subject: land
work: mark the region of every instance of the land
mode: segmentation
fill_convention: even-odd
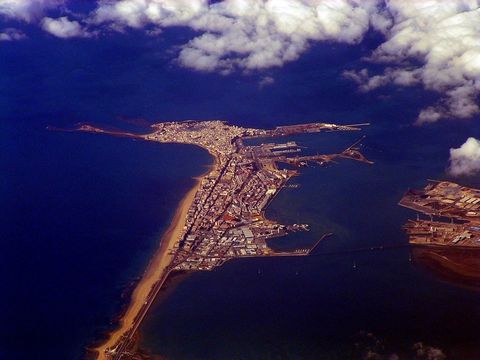
[[[373,164],[360,151],[359,140],[340,153],[306,156],[300,156],[301,148],[295,142],[277,143],[269,142],[258,145],[245,145],[247,139],[262,138],[275,138],[304,133],[316,133],[334,131],[359,131],[364,124],[342,125],[317,123],[283,126],[271,130],[247,128],[230,125],[222,121],[201,121],[167,122],[153,125],[151,133],[143,135],[105,130],[89,125],[81,125],[75,130],[80,131],[130,137],[163,143],[179,143],[196,145],[206,149],[215,159],[214,164],[209,172],[199,179],[196,185],[183,200],[169,229],[162,239],[161,246],[133,293],[130,304],[117,329],[111,333],[107,342],[94,349],[100,359],[117,360],[134,359],[139,357],[133,352],[134,336],[155,298],[171,273],[177,271],[209,271],[232,259],[267,256],[307,256],[313,251],[320,240],[309,248],[297,249],[291,252],[275,252],[267,244],[267,240],[297,231],[309,231],[308,224],[281,224],[265,217],[265,209],[292,177],[299,174],[297,167],[315,164],[324,166],[343,158]],[[282,163],[288,165],[281,168]]]
[[[413,257],[417,265],[431,273],[442,280],[461,287],[465,287],[476,291],[480,291],[480,247],[474,248],[463,248],[439,246],[435,247],[429,246],[415,246],[412,250]]]
[[[423,190],[408,190],[399,203],[403,207],[409,208],[423,214],[428,215],[428,219],[420,219],[418,215],[416,220],[409,220],[404,228],[409,236],[409,242],[415,245],[456,248],[480,248],[480,190],[466,187],[452,182],[430,180]]]
[[[122,317],[118,328],[110,334],[108,341],[93,349],[98,355],[98,359],[128,359],[130,355],[133,356],[129,351],[134,339],[133,337],[148,309],[146,306],[146,299],[154,300],[152,290],[161,288],[171,271],[169,267],[173,259],[173,250],[175,249],[176,243],[181,237],[185,219],[191,204],[200,185],[200,179],[198,179],[195,185],[185,196],[178,207],[171,224],[163,236],[160,243],[160,247],[149,264],[145,273],[133,292],[131,297],[130,304],[126,311]],[[124,355],[120,357],[109,356],[110,349],[117,344],[122,347]]]

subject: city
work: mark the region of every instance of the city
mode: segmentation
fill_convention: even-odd
[[[295,167],[317,164],[322,166],[341,158],[372,164],[360,151],[359,144],[363,137],[340,153],[305,156],[294,155],[302,150],[293,140],[283,143],[263,143],[259,145],[247,145],[248,140],[256,138],[267,139],[305,133],[315,133],[335,131],[358,131],[368,123],[348,125],[313,123],[278,127],[272,130],[246,128],[230,125],[222,121],[191,121],[159,123],[152,125],[154,132],[144,135],[108,131],[88,125],[81,125],[75,130],[130,137],[163,143],[180,143],[197,145],[207,150],[214,158],[214,164],[209,172],[200,179],[197,190],[187,209],[185,218],[181,220],[179,237],[171,239],[171,244],[161,260],[168,259],[156,278],[145,276],[139,286],[147,284],[151,287],[144,299],[140,297],[141,305],[131,315],[131,323],[123,326],[117,336],[111,336],[110,341],[98,350],[98,359],[131,359],[134,355],[130,352],[134,341],[134,336],[149,308],[168,277],[173,271],[204,271],[211,270],[234,258],[268,256],[307,256],[327,234],[320,239],[310,248],[303,248],[288,252],[274,252],[267,244],[268,239],[283,236],[295,231],[308,231],[308,224],[281,224],[265,217],[264,212],[270,203],[292,177],[299,174],[298,170],[282,168],[281,163]]]

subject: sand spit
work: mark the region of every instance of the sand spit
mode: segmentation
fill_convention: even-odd
[[[118,328],[110,333],[107,341],[91,351],[98,353],[97,359],[102,360],[106,360],[105,351],[108,348],[114,347],[120,338],[132,325],[147,297],[152,287],[157,280],[161,278],[173,258],[172,251],[182,235],[185,220],[188,211],[200,186],[201,178],[196,178],[196,184],[184,197],[180,203],[169,227],[161,239],[160,246],[148,266],[144,275],[133,292],[129,305],[125,313],[120,320]]]

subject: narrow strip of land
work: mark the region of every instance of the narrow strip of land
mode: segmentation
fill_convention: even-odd
[[[98,355],[98,359],[106,360],[109,353],[107,349],[115,349],[126,332],[129,332],[136,323],[136,319],[142,308],[151,290],[160,279],[165,279],[174,255],[174,250],[177,246],[182,234],[184,223],[187,213],[193,202],[195,195],[199,188],[202,179],[199,178],[192,189],[185,195],[178,207],[169,227],[161,239],[160,246],[149,264],[145,273],[133,292],[130,303],[125,313],[122,317],[119,327],[110,333],[108,341],[93,349]]]
[[[308,224],[298,224],[284,225],[265,217],[265,209],[293,176],[300,174],[297,170],[281,168],[277,163],[284,163],[299,167],[315,164],[326,165],[342,158],[372,164],[361,152],[358,141],[340,153],[309,156],[291,156],[302,150],[295,142],[246,145],[243,140],[255,138],[274,138],[303,133],[313,133],[337,131],[360,131],[359,127],[368,124],[344,125],[314,123],[283,126],[270,130],[247,128],[229,125],[222,120],[157,123],[152,126],[154,132],[144,135],[104,130],[88,125],[82,125],[76,130],[81,131],[131,137],[155,142],[192,144],[206,149],[216,160],[209,173],[202,177],[181,203],[170,228],[162,239],[162,244],[133,293],[131,302],[118,328],[110,334],[108,341],[95,349],[102,360],[124,360],[133,358],[132,349],[135,334],[159,291],[172,271],[208,271],[220,266],[230,259],[266,256],[308,256],[316,246],[279,253],[268,247],[267,240],[296,231],[308,231]]]

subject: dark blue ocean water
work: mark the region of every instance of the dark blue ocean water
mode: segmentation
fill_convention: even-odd
[[[361,253],[346,253],[339,255],[320,255],[325,253],[376,246],[386,246],[407,243],[401,227],[408,217],[415,217],[410,211],[400,208],[397,203],[408,186],[422,186],[425,178],[444,178],[445,155],[436,145],[422,140],[429,137],[422,129],[412,130],[393,125],[390,129],[374,128],[366,131],[370,137],[365,141],[364,152],[377,163],[372,166],[345,161],[326,168],[306,168],[301,176],[292,180],[301,187],[281,192],[267,211],[267,216],[288,223],[311,223],[311,231],[271,241],[271,245],[280,249],[290,249],[311,245],[326,232],[334,232],[334,236],[327,239],[316,250],[317,255],[306,258],[276,258],[234,261],[210,273],[197,273],[180,282],[172,293],[160,300],[143,326],[144,347],[176,359],[350,359],[358,333],[372,332],[382,344],[379,352],[384,355],[396,353],[403,358],[412,359],[412,345],[421,341],[441,349],[452,359],[474,359],[479,356],[480,306],[479,293],[444,282],[425,272],[411,261],[408,249],[403,248]],[[356,138],[357,134],[325,134],[294,137],[299,144],[313,146],[327,152],[341,149]],[[447,143],[454,135],[440,128],[427,130],[437,143]]]
[[[32,129],[19,124],[1,131],[10,131],[8,142],[3,144],[2,175],[1,208],[2,250],[2,286],[1,359],[75,359],[82,355],[83,347],[107,330],[111,321],[118,313],[122,304],[122,292],[134,278],[141,274],[153,252],[158,246],[158,241],[182,195],[194,184],[191,176],[203,173],[210,157],[204,151],[181,145],[164,147],[125,139],[92,136],[78,133],[47,132],[43,129]]]
[[[419,110],[437,97],[420,89],[389,88],[363,95],[339,75],[343,70],[364,66],[358,61],[379,42],[373,34],[360,46],[318,45],[298,61],[263,73],[222,75],[198,73],[180,68],[171,60],[175,45],[187,41],[189,32],[175,28],[154,39],[135,32],[96,39],[59,40],[33,30],[29,40],[2,45],[0,49],[0,266],[2,279],[0,353],[1,359],[79,359],[85,347],[107,330],[124,301],[120,294],[144,269],[183,194],[194,183],[190,178],[203,172],[212,159],[202,150],[189,146],[152,144],[89,134],[46,132],[46,124],[67,127],[82,121],[141,131],[139,124],[165,120],[202,119],[226,119],[238,125],[264,127],[310,121],[349,123],[370,120],[364,152],[377,163],[373,166],[347,162],[332,167],[306,169],[294,181],[302,186],[286,190],[277,197],[267,214],[283,222],[311,222],[312,232],[274,241],[271,245],[286,248],[310,244],[328,230],[336,234],[320,246],[318,252],[407,242],[400,228],[410,213],[396,205],[403,192],[410,186],[422,186],[426,178],[444,178],[449,147],[458,147],[469,136],[480,136],[480,128],[475,121],[451,122],[420,128],[410,126]],[[405,248],[378,253],[350,254],[293,259],[263,259],[232,262],[213,272],[194,274],[186,278],[160,300],[144,324],[142,347],[178,359],[345,358],[359,330],[371,331],[384,342],[388,352],[407,352],[413,343],[420,340],[443,349],[453,358],[464,359],[478,355],[480,308],[478,293],[444,282],[413,265]],[[295,140],[315,151],[337,151],[357,138],[356,134],[301,135]],[[257,83],[267,74],[276,80],[271,86],[260,88]],[[480,178],[461,179],[471,185],[480,185]]]

